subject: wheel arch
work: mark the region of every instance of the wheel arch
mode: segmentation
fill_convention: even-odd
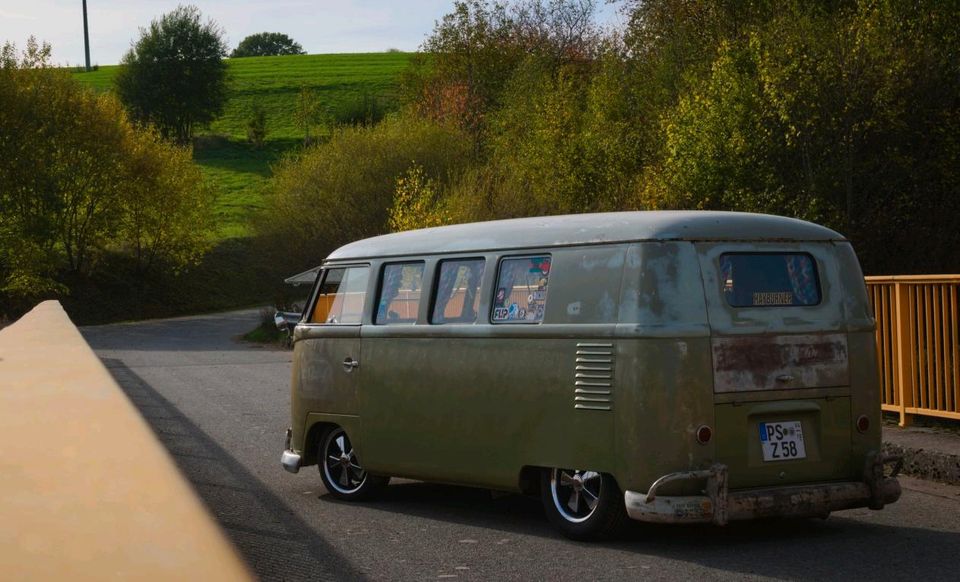
[[[525,495],[535,496],[539,495],[541,486],[540,482],[542,473],[549,468],[533,465],[526,465],[521,468],[518,477],[518,489]]]
[[[304,441],[304,447],[301,466],[307,466],[316,465],[318,462],[319,449],[322,438],[328,431],[340,426],[335,423],[327,421],[319,421],[310,425]]]

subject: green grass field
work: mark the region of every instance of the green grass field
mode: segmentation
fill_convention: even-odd
[[[396,108],[399,75],[408,65],[411,53],[387,53],[300,55],[228,59],[230,95],[222,116],[209,127],[198,131],[199,138],[194,157],[208,179],[219,190],[218,211],[220,240],[250,235],[250,218],[264,205],[265,189],[271,174],[271,165],[283,155],[303,144],[304,134],[295,124],[295,110],[301,87],[310,88],[332,119],[348,119],[372,103],[379,109],[388,111]],[[256,149],[246,141],[246,128],[255,104],[263,107],[267,117],[267,144],[261,149]],[[98,71],[74,73],[75,78],[100,90],[110,90],[119,66],[100,66]],[[329,130],[319,129],[320,135]]]

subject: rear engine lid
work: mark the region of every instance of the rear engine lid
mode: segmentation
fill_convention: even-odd
[[[711,340],[714,372],[714,392],[719,394],[725,393],[846,386],[850,384],[847,339],[846,333],[738,336],[715,337]]]
[[[766,391],[841,387],[850,385],[848,353],[849,310],[846,305],[840,269],[842,258],[833,244],[821,242],[758,241],[754,242],[703,243],[697,245],[710,324],[715,395]]]

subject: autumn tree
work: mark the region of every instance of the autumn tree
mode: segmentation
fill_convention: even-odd
[[[453,10],[436,23],[435,28],[422,47],[424,55],[415,60],[404,81],[405,90],[422,114],[436,120],[453,123],[472,134],[479,146],[482,141],[489,113],[504,104],[503,91],[520,64],[532,57],[545,60],[556,67],[572,62],[582,61],[591,56],[597,35],[593,22],[594,0],[525,0],[509,6],[486,0],[455,1]]]
[[[0,269],[0,297],[13,301],[66,293],[68,282],[95,273],[107,253],[130,255],[139,272],[161,272],[191,263],[208,247],[213,198],[187,150],[171,146],[152,130],[135,128],[117,99],[109,93],[98,93],[72,79],[67,71],[49,66],[49,47],[31,40],[22,56],[8,43],[0,52]]]
[[[954,7],[931,1],[916,5],[899,2],[865,2],[854,7],[795,4],[720,41],[707,74],[688,79],[674,106],[665,107],[660,117],[662,144],[658,161],[647,166],[643,183],[647,205],[652,207],[750,210],[795,216],[827,224],[852,238],[867,268],[894,272],[947,269],[960,241],[960,183],[953,169],[960,154],[957,138],[960,67],[956,59],[960,13]]]
[[[328,140],[304,151],[298,156],[285,158],[275,167],[271,193],[266,208],[258,220],[258,233],[277,255],[274,260],[300,266],[319,264],[329,251],[347,242],[388,232],[390,228],[390,209],[393,205],[399,180],[412,186],[439,185],[460,172],[470,161],[470,143],[462,132],[429,121],[401,115],[391,115],[375,126],[342,126],[335,129]]]

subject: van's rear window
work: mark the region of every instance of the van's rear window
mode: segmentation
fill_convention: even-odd
[[[815,260],[808,254],[804,253],[727,253],[720,256],[720,270],[723,293],[730,306],[737,307],[795,306],[807,306],[820,304],[821,297]]]

